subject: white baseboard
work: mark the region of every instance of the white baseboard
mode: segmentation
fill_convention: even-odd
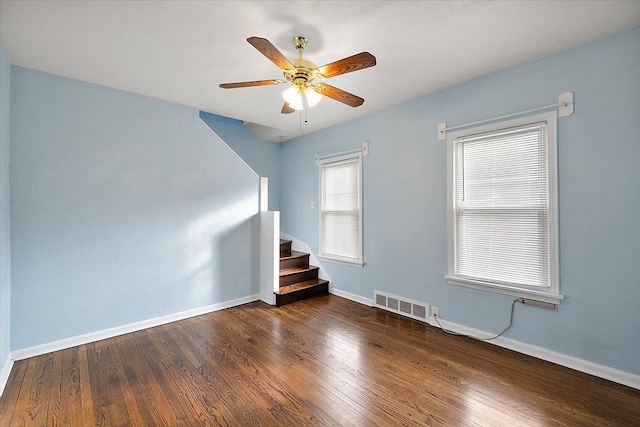
[[[7,359],[7,361],[0,372],[0,398],[2,395],[7,382],[14,362],[12,358],[12,354],[10,353]]]
[[[11,354],[12,360],[20,360],[93,342],[137,331],[170,323],[192,317],[232,307],[259,300],[259,294],[249,296],[223,302],[164,316],[133,323],[64,339],[18,350],[14,350]]]
[[[10,355],[0,374],[0,396],[1,396],[12,368],[14,360],[19,360],[40,355],[145,329],[251,302],[260,300],[258,294],[169,315],[69,338],[14,351]],[[581,359],[508,338],[500,337],[489,343],[525,354],[634,388],[640,390],[640,375],[633,374]],[[440,319],[444,326],[451,331],[478,337],[490,336],[490,333]],[[373,306],[373,300],[341,290],[333,288],[331,294],[371,307]],[[430,317],[429,324],[438,327],[434,319]]]
[[[533,345],[525,343],[513,339],[502,337],[486,342],[540,359],[621,384],[640,390],[640,375],[633,374],[564,354]],[[438,318],[443,327],[453,332],[481,338],[494,336],[490,333]],[[434,318],[430,316],[429,324],[436,327],[439,327]]]
[[[640,375],[633,374],[557,352],[533,345],[514,340],[509,338],[500,337],[494,340],[486,341],[489,343],[550,362],[598,377],[631,387],[640,390]],[[491,333],[451,322],[439,318],[444,327],[454,332],[477,337],[491,337]],[[373,300],[349,293],[341,290],[333,289],[332,294],[369,306],[373,306]],[[434,318],[430,317],[428,323],[435,327],[439,327]]]
[[[365,305],[372,307],[374,303],[373,299],[369,299],[364,297],[341,290],[334,288],[332,288],[330,292],[331,294],[353,301]]]

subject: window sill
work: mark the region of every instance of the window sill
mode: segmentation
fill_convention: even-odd
[[[363,261],[347,259],[343,258],[331,257],[323,255],[320,255],[316,257],[321,260],[333,262],[350,266],[363,268],[365,264]]]
[[[530,299],[555,304],[560,304],[560,301],[564,298],[563,295],[542,291],[521,288],[505,285],[465,279],[453,276],[445,276],[445,277],[450,285],[460,286],[464,287],[509,295],[517,297]]]

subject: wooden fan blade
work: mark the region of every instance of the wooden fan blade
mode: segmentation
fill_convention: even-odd
[[[295,109],[291,108],[288,102],[286,101],[285,101],[282,108],[281,113],[284,114],[289,114],[295,112]]]
[[[345,91],[332,86],[325,84],[321,83],[315,85],[316,91],[322,95],[326,96],[333,99],[343,103],[352,107],[358,107],[364,103],[364,99]]]
[[[290,69],[294,67],[289,61],[271,42],[266,39],[257,37],[251,37],[246,40],[276,65],[282,69]]]
[[[326,78],[348,73],[374,66],[376,65],[376,58],[368,52],[362,52],[355,55],[333,62],[317,68],[320,73]]]
[[[284,81],[277,79],[270,80],[250,81],[244,82],[228,83],[220,84],[219,87],[227,89],[232,88],[252,87],[257,86],[276,85],[284,83]]]

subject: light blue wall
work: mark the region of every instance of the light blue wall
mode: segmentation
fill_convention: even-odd
[[[279,144],[259,139],[245,127],[241,121],[201,111],[200,116],[203,121],[215,132],[260,176],[269,178],[269,210],[279,210]]]
[[[453,125],[554,103],[561,92],[575,92],[575,115],[559,120],[559,181],[561,292],[567,298],[556,311],[521,305],[516,307],[514,328],[506,334],[509,338],[640,375],[640,310],[640,113],[640,27],[592,43],[499,72],[375,114],[281,144],[280,197],[282,231],[307,242],[316,253],[318,248],[318,212],[309,206],[318,200],[318,172],[312,156],[358,146],[364,141],[370,141],[370,156],[364,159],[364,241],[366,266],[362,269],[325,262],[322,264],[338,289],[372,299],[375,289],[437,305],[443,319],[483,330],[498,332],[508,321],[511,297],[448,285],[443,278],[447,270],[446,207],[446,145],[436,139],[437,122],[446,121]]]
[[[217,303],[258,293],[258,177],[200,119],[196,109],[19,67],[11,67],[11,207],[12,297],[11,326],[12,350],[19,349]]]
[[[8,359],[10,351],[10,309],[11,295],[10,272],[11,263],[10,250],[10,230],[9,167],[10,127],[10,73],[11,67],[3,49],[0,44],[0,371],[4,367]]]

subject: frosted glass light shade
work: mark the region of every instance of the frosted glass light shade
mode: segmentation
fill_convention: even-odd
[[[305,90],[305,94],[309,107],[313,107],[318,104],[321,100],[322,99],[322,95],[317,92],[312,88],[308,86]]]
[[[301,94],[299,86],[293,84],[291,87],[284,91],[282,95],[284,100],[289,104],[289,106],[295,110],[302,110],[303,108],[302,94]]]

